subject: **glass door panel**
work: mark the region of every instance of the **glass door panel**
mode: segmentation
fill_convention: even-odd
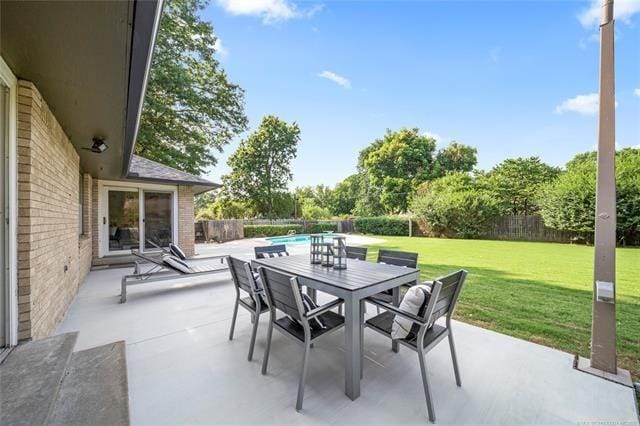
[[[172,240],[173,233],[172,220],[172,193],[162,192],[144,191],[144,215],[145,249],[153,249],[157,248],[153,244],[162,247],[168,247]]]
[[[135,249],[139,249],[139,229],[140,213],[139,192],[136,190],[132,191],[122,190],[108,190],[108,222],[109,244],[109,251],[118,251]]]

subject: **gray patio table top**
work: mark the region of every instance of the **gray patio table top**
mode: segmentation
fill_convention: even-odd
[[[309,255],[294,255],[280,257],[252,260],[253,266],[265,266],[284,273],[297,276],[300,284],[307,287],[311,296],[315,299],[315,292],[320,291],[343,299],[345,307],[345,393],[350,399],[355,400],[360,396],[360,382],[362,374],[361,356],[363,336],[362,325],[364,313],[364,299],[386,290],[393,290],[393,303],[397,306],[399,302],[399,286],[406,284],[412,284],[419,281],[420,273],[418,269],[378,263],[348,259],[347,269],[339,270],[310,263]],[[392,349],[397,352],[399,348],[397,343],[393,343]]]

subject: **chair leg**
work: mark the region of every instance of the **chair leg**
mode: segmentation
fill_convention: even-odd
[[[432,422],[435,422],[435,414],[429,389],[428,382],[426,367],[425,362],[424,355],[423,351],[418,350],[418,355],[421,371],[425,396],[427,407],[429,420]]]
[[[259,321],[259,317],[260,317],[258,313],[254,314],[251,315],[256,317],[253,323],[252,333],[251,338],[248,357],[248,361],[252,361],[255,343]]]
[[[453,365],[456,382],[457,386],[461,387],[461,381],[459,369],[457,359],[454,342],[453,337],[451,331],[451,329],[449,329],[449,333],[448,337],[450,349]]]
[[[364,328],[365,308],[366,304],[363,299],[360,302],[360,353],[361,357],[360,370],[361,379],[363,378],[364,362]]]
[[[338,308],[338,314],[342,315],[343,313],[342,305],[339,305]]]
[[[239,299],[237,297],[234,306],[234,310],[232,318],[231,327],[230,329],[229,340],[232,340],[233,338],[235,326],[237,315],[239,303]]]
[[[310,343],[305,343],[305,349],[302,367],[300,378],[297,398],[296,411],[300,411],[302,409],[304,393],[304,388],[306,380],[307,371],[309,354],[310,350]]]
[[[265,351],[263,358],[262,373],[264,376],[267,372],[267,368],[268,362],[271,343],[273,327],[273,322],[271,317],[270,319],[269,326],[267,334],[267,337]]]

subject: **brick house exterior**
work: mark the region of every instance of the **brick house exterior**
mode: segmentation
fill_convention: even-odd
[[[0,2],[0,94],[7,94],[8,111],[0,108],[0,141],[8,147],[9,166],[0,170],[8,183],[8,193],[3,195],[9,207],[6,217],[6,257],[10,272],[2,276],[0,287],[9,309],[0,311],[1,328],[10,331],[0,339],[0,350],[17,342],[49,336],[61,321],[92,266],[109,258],[109,231],[104,212],[106,188],[110,185],[125,186],[142,195],[147,188],[172,194],[172,241],[179,244],[188,255],[194,254],[194,195],[217,187],[209,181],[133,155],[135,140],[162,2],[157,0],[128,0],[120,2]],[[91,152],[92,135],[99,135],[106,140],[109,149],[102,153]],[[140,201],[140,228],[142,228],[144,207]]]

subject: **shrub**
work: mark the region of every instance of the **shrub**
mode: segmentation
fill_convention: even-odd
[[[411,207],[418,220],[421,230],[428,235],[468,238],[474,238],[483,235],[488,229],[491,222],[499,213],[499,207],[496,201],[484,191],[478,190],[472,177],[460,171],[435,180],[423,186],[417,195],[413,199]]]
[[[546,226],[560,230],[578,232],[589,241],[593,233],[595,225],[596,177],[597,168],[595,152],[576,155],[567,165],[566,171],[555,181],[544,187],[539,197],[540,210]],[[616,152],[616,216],[617,234],[619,242],[623,244],[637,244],[640,239],[640,149],[626,148]]]
[[[280,225],[273,224],[269,225],[244,225],[244,234],[245,238],[265,237],[278,236],[286,235],[290,230],[294,230],[297,233],[303,233],[304,229],[303,225],[293,224],[288,224]]]
[[[355,219],[354,223],[355,231],[364,234],[371,234],[395,236],[409,236],[409,221],[407,218],[393,217],[362,217]]]
[[[312,233],[320,233],[328,231],[335,232],[337,232],[337,224],[335,223],[314,223],[309,226],[309,232]]]

